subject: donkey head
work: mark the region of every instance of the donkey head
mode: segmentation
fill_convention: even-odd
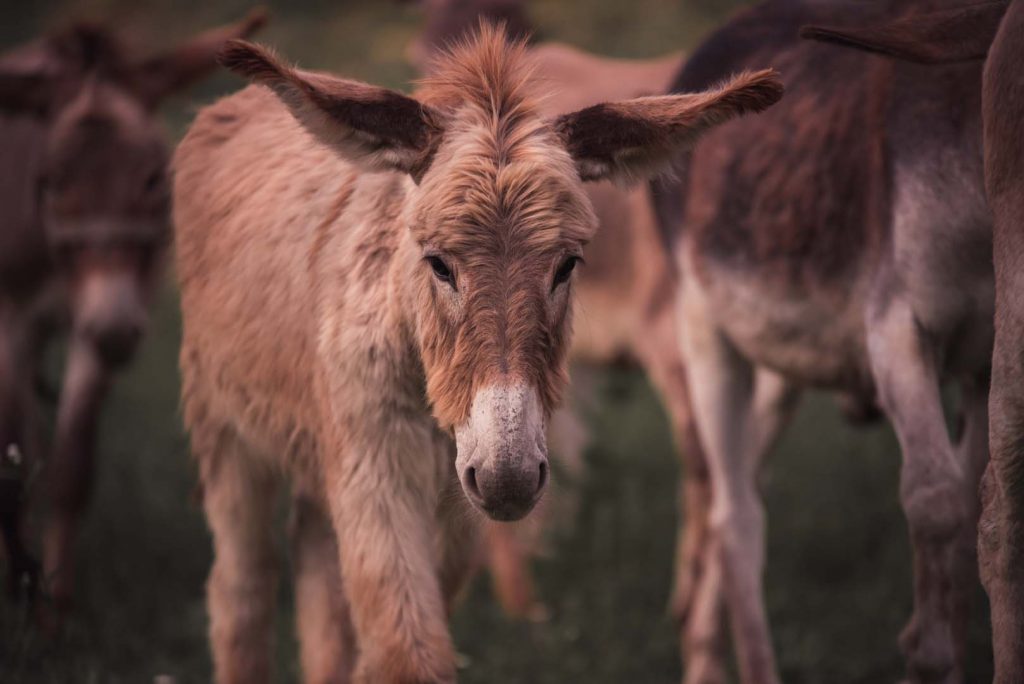
[[[214,70],[217,52],[226,40],[246,35],[263,23],[263,15],[253,15],[241,23],[208,32],[169,52],[144,59],[135,58],[104,28],[83,23],[46,38],[38,59],[0,68],[0,111],[38,118],[45,131],[45,147],[36,181],[39,214],[58,264],[71,283],[74,330],[94,346],[102,359],[111,366],[125,362],[133,352],[146,320],[145,299],[166,241],[169,201],[166,173],[168,151],[154,110],[164,97]]]
[[[483,26],[475,38],[452,49],[414,98],[368,85],[288,68],[263,49],[237,41],[227,47],[222,61],[230,68],[272,88],[299,121],[317,139],[363,169],[401,172],[412,176],[404,215],[417,259],[407,276],[415,286],[417,334],[429,399],[439,424],[454,431],[457,444],[456,467],[468,498],[493,519],[510,520],[524,516],[540,497],[548,475],[545,424],[566,382],[564,367],[570,325],[572,274],[596,224],[582,181],[603,179],[636,180],[661,171],[705,129],[741,113],[763,109],[781,97],[781,86],[771,71],[743,75],[717,89],[700,94],[654,97],[596,106],[549,121],[539,115],[524,46],[508,42],[501,30]]]

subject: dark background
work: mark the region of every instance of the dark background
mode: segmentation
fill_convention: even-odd
[[[150,682],[158,675],[171,675],[179,684],[210,681],[203,588],[211,554],[209,537],[193,495],[196,479],[180,424],[176,356],[181,324],[170,273],[137,363],[119,381],[104,415],[97,492],[80,540],[76,612],[59,641],[45,640],[18,606],[0,599],[0,680],[7,682]],[[600,371],[589,424],[588,469],[575,519],[557,521],[547,555],[535,564],[540,591],[552,614],[547,623],[509,623],[492,601],[485,575],[477,579],[452,621],[456,644],[468,665],[459,680],[466,683],[669,682],[679,681],[678,639],[666,612],[676,525],[677,464],[662,411],[642,375],[633,369]],[[845,425],[825,395],[809,395],[767,465],[765,483],[769,520],[767,599],[781,673],[785,682],[893,682],[903,674],[896,638],[911,609],[910,556],[897,496],[899,452],[887,426],[859,431]],[[273,20],[259,37],[299,64],[402,88],[413,75],[403,56],[420,20],[415,8],[387,1],[301,0],[269,3]],[[534,0],[528,9],[544,36],[612,56],[647,57],[689,48],[740,4],[735,0],[606,0],[580,1]],[[86,17],[113,22],[144,48],[155,50],[207,27],[240,18],[251,5],[237,0],[75,0],[40,2],[5,0],[0,6],[0,50],[72,19]],[[164,108],[170,135],[180,136],[197,106],[239,85],[233,78],[220,74]],[[985,597],[979,587],[971,636],[969,683],[991,680]],[[288,582],[281,582],[278,682],[299,680]],[[60,373],[57,350],[50,374]]]

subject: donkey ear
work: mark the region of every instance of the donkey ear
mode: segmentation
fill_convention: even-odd
[[[230,41],[221,54],[221,63],[232,71],[270,88],[289,109],[300,124],[322,143],[336,150],[342,157],[371,171],[404,171],[419,179],[428,166],[440,136],[439,116],[420,101],[391,90],[324,74],[302,71],[284,65],[267,49],[242,41]]]
[[[213,72],[217,66],[217,56],[228,40],[248,37],[266,24],[269,15],[265,9],[259,8],[252,11],[239,22],[209,30],[200,34],[187,42],[165,53],[153,56],[138,65],[138,80],[144,99],[153,107],[167,96],[188,86]]]
[[[9,71],[0,69],[0,110],[21,115],[25,114],[43,116],[49,108],[53,95],[56,79],[51,75],[40,72],[29,72]]]
[[[1002,1],[988,2],[910,16],[871,26],[851,27],[805,26],[800,31],[801,37],[883,54],[908,61],[935,64],[984,59],[1009,3]]]
[[[742,73],[719,87],[701,93],[648,97],[597,105],[557,118],[555,128],[574,160],[583,181],[608,179],[631,182],[667,171],[679,154],[692,146],[703,132],[744,113],[761,111],[778,101],[784,92],[775,70]]]

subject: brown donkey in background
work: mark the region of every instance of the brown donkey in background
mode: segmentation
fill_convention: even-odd
[[[44,564],[47,589],[61,609],[71,598],[73,574],[72,553],[75,532],[91,491],[99,414],[114,371],[124,366],[136,348],[146,322],[146,308],[160,270],[158,266],[168,243],[169,190],[166,178],[167,149],[154,111],[164,98],[208,74],[216,65],[216,54],[227,39],[247,36],[264,22],[260,12],[237,24],[212,30],[168,52],[144,58],[126,49],[106,27],[80,24],[0,55],[0,297],[0,514],[13,580],[33,592],[37,567],[22,538],[23,483],[28,473],[43,460],[36,433],[34,382],[43,350],[59,328],[71,327],[67,361],[59,403],[52,457],[46,462],[50,516],[45,529]]]
[[[575,328],[569,352],[574,384],[588,365],[613,365],[626,359],[641,363],[663,399],[685,469],[683,505],[672,613],[683,624],[703,537],[709,496],[706,470],[692,423],[676,331],[672,298],[674,267],[658,231],[646,188],[628,189],[607,181],[588,185],[586,191],[594,207],[599,229],[583,253],[586,265],[575,278]],[[671,79],[682,68],[683,54],[676,53],[652,60],[628,60],[599,57],[562,43],[532,43],[529,50],[538,78],[550,92],[541,104],[543,114],[552,117],[606,101],[666,92]],[[517,35],[527,36],[530,24],[521,0],[423,0],[426,24],[408,52],[419,69],[428,73],[431,59],[446,43],[457,40],[477,26],[480,17],[505,21]],[[489,524],[486,534],[495,589],[507,612],[516,616],[537,614],[525,547],[507,524]],[[548,434],[556,455],[569,473],[580,473],[585,433],[578,407],[569,406],[554,414]]]
[[[547,476],[545,423],[565,383],[563,368],[569,332],[572,269],[596,226],[581,180],[636,179],[657,171],[707,128],[743,112],[761,110],[777,100],[782,90],[770,72],[749,73],[701,94],[646,98],[587,108],[549,121],[540,112],[525,50],[487,27],[447,57],[414,97],[323,74],[290,69],[261,48],[237,42],[224,54],[225,65],[262,83],[203,110],[176,154],[175,221],[184,324],[182,362],[185,417],[199,464],[216,557],[208,588],[214,661],[219,682],[261,682],[270,678],[272,611],[276,599],[271,500],[282,469],[292,476],[295,489],[294,543],[298,624],[306,680],[374,682],[454,682],[455,656],[446,624],[447,608],[475,552],[473,506],[499,521],[523,517],[540,497]]]
[[[778,682],[762,595],[765,520],[756,478],[767,444],[785,421],[790,397],[802,386],[826,387],[880,406],[894,426],[903,454],[900,491],[914,554],[914,613],[900,640],[911,682],[963,682],[967,604],[976,572],[975,552],[978,481],[988,455],[987,394],[993,330],[992,224],[984,190],[981,118],[981,71],[979,63],[943,66],[939,77],[874,56],[797,40],[799,27],[847,11],[799,1],[761,4],[736,16],[690,57],[675,87],[688,91],[749,64],[773,64],[791,84],[785,101],[760,118],[728,124],[706,136],[695,148],[678,183],[659,189],[666,230],[678,240],[680,326],[695,418],[709,464],[713,493],[710,540],[689,629],[698,634],[714,634],[723,589],[743,682]],[[960,430],[949,435],[939,387],[947,381],[960,385]],[[690,654],[691,669],[709,658],[698,650]],[[765,392],[765,372],[776,374],[772,392]]]

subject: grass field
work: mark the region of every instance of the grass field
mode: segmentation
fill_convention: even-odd
[[[14,604],[0,601],[0,681],[13,683],[139,683],[170,674],[179,684],[210,681],[203,590],[212,550],[201,513],[192,496],[195,480],[177,410],[176,348],[180,329],[175,295],[169,284],[161,296],[150,334],[137,362],[118,384],[105,414],[97,493],[81,537],[76,612],[60,641],[46,642]],[[577,515],[551,543],[552,554],[535,564],[540,590],[552,613],[542,624],[510,624],[491,601],[486,577],[478,578],[453,620],[455,640],[468,665],[459,681],[470,683],[657,683],[678,681],[681,672],[674,629],[666,615],[676,518],[677,467],[661,408],[639,372],[615,369],[601,374],[592,414],[587,417],[592,437]],[[765,487],[769,516],[767,599],[783,681],[829,684],[891,682],[902,676],[896,637],[910,610],[910,563],[905,526],[897,501],[898,451],[888,427],[857,431],[845,425],[824,395],[809,395],[769,462]],[[415,14],[387,3],[307,1],[274,6],[276,21],[265,38],[304,63],[396,85],[410,75],[400,53],[414,28]],[[643,56],[690,45],[732,5],[705,0],[683,6],[661,1],[572,3],[543,0],[532,7],[546,35],[612,54]],[[199,27],[240,15],[245,3],[80,1],[0,8],[0,38],[8,45],[74,11],[126,18],[126,23],[146,23],[166,41]],[[970,645],[969,683],[992,679],[984,597],[979,587]],[[278,682],[298,681],[288,583],[281,583]],[[168,108],[171,130],[180,132],[188,118],[188,104]],[[234,82],[222,77],[198,91],[195,98],[205,101]]]

